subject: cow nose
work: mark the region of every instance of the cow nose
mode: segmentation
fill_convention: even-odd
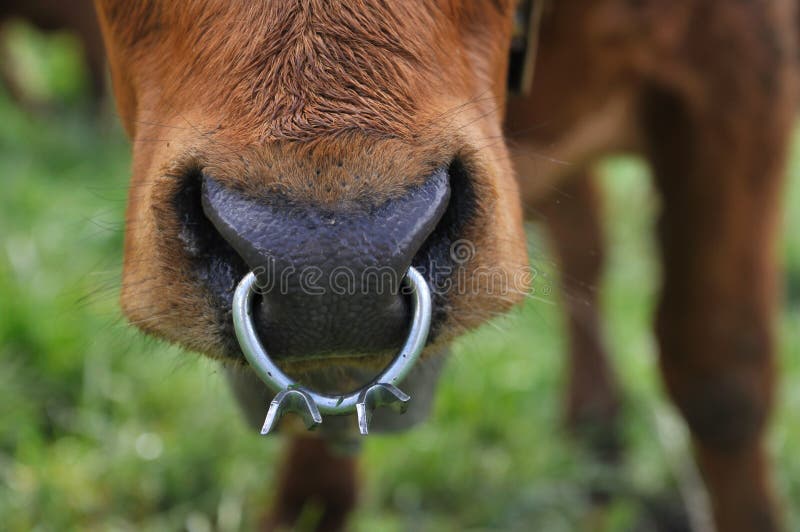
[[[376,205],[353,201],[321,205],[277,194],[256,197],[227,186],[207,175],[203,176],[202,196],[203,210],[216,229],[258,277],[260,300],[254,311],[257,330],[266,349],[275,357],[313,357],[339,355],[353,356],[382,352],[401,344],[408,329],[409,311],[408,302],[401,292],[402,280],[414,258],[445,212],[450,196],[448,170],[440,169],[399,196]]]

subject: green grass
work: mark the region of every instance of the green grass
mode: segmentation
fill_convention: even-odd
[[[260,437],[245,426],[215,364],[140,336],[121,321],[117,304],[129,149],[118,127],[68,111],[27,115],[0,93],[0,482],[0,519],[5,530],[250,530],[270,501],[281,441]],[[606,477],[561,433],[560,420],[565,343],[556,295],[529,301],[525,308],[460,341],[445,372],[430,423],[403,435],[367,439],[362,467],[366,487],[354,525],[355,530],[581,530],[591,517],[582,489],[593,479]],[[651,234],[656,204],[643,164],[623,157],[602,165],[612,245],[608,278],[603,289],[608,334],[626,397],[625,424],[628,452],[624,469],[610,479],[623,493],[654,494],[674,491],[676,470],[686,463],[685,434],[661,392],[650,325],[658,276]],[[795,419],[800,403],[800,336],[800,143],[792,159],[787,204],[787,295],[781,330],[782,388],[770,442],[775,455],[776,469],[793,529],[800,529],[800,427]],[[642,508],[636,496],[624,496],[610,509],[606,530],[628,530]],[[531,230],[531,248],[539,252],[534,261],[549,275],[538,282],[555,284],[556,276],[536,229]],[[47,74],[54,67],[70,72],[63,58],[40,63]]]

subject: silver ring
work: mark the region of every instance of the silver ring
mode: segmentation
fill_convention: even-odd
[[[283,372],[271,359],[258,338],[252,319],[252,299],[257,278],[253,272],[248,273],[237,286],[233,300],[233,316],[234,330],[243,353],[257,375],[276,395],[272,401],[262,431],[264,435],[273,430],[284,413],[293,412],[301,416],[310,430],[322,422],[322,415],[343,415],[357,412],[360,432],[366,435],[371,414],[378,406],[391,406],[403,411],[410,397],[397,388],[412,368],[425,346],[430,328],[432,309],[430,290],[423,276],[414,268],[410,267],[404,280],[411,289],[413,315],[408,336],[404,345],[386,369],[364,387],[343,395],[327,395],[316,392],[300,385]]]

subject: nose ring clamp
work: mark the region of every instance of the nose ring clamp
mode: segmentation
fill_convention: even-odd
[[[356,411],[360,434],[368,434],[370,420],[375,409],[383,405],[405,413],[410,397],[396,386],[407,376],[423,350],[429,333],[432,311],[430,290],[423,276],[414,268],[410,267],[404,280],[411,292],[413,318],[408,336],[403,346],[389,365],[366,386],[343,395],[329,395],[318,393],[299,384],[284,373],[271,359],[258,338],[252,319],[252,298],[256,287],[256,275],[252,272],[248,273],[237,286],[233,300],[233,316],[234,330],[243,353],[257,375],[276,394],[271,402],[261,432],[262,436],[272,432],[283,415],[288,412],[299,414],[309,431],[322,423],[322,415],[345,415]]]

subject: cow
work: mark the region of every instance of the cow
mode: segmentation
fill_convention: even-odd
[[[280,367],[298,379],[348,387],[347,370],[378,371],[402,343],[411,310],[399,290],[379,294],[360,284],[358,294],[334,291],[327,275],[339,267],[358,273],[378,264],[400,278],[411,265],[419,268],[434,293],[432,327],[422,360],[437,359],[452,339],[522,302],[530,279],[523,219],[543,220],[559,262],[563,289],[575,296],[566,302],[570,339],[567,420],[579,435],[592,426],[610,429],[596,446],[613,461],[620,400],[603,342],[596,290],[603,268],[603,236],[599,193],[591,167],[603,155],[621,151],[638,153],[648,161],[662,205],[657,234],[663,278],[655,325],[665,388],[687,422],[717,528],[722,532],[775,531],[783,529],[764,440],[774,393],[780,194],[796,102],[797,9],[791,0],[534,0],[523,16],[528,52],[517,50],[516,95],[507,92],[512,34],[520,22],[515,1],[255,0],[96,0],[120,117],[134,148],[120,304],[129,320],[141,330],[231,366],[237,396],[258,385],[245,363],[231,323],[232,294],[243,275],[270,262],[283,270],[310,268],[322,279],[322,296],[303,291],[293,276],[285,290],[263,291],[254,312],[256,329]],[[333,451],[325,440],[293,436],[269,527],[290,526],[309,499],[324,503],[320,529],[342,528],[356,500],[355,457]],[[463,242],[470,246],[466,258],[450,251]],[[417,208],[419,195],[428,198],[427,208]]]

